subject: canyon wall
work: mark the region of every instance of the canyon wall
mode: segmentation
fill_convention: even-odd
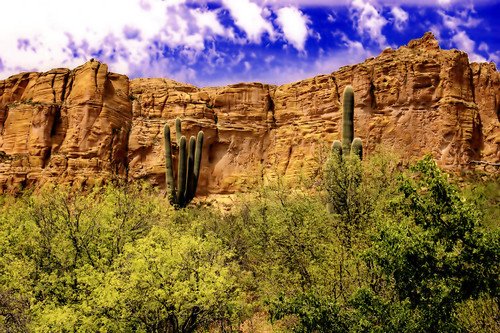
[[[129,79],[125,76],[109,72],[106,65],[92,60],[73,70],[55,69],[45,73],[21,73],[0,82],[0,191],[14,191],[46,182],[92,184],[116,178],[130,180],[145,179],[164,188],[163,125],[179,117],[183,120],[183,132],[193,136],[200,129],[206,133],[198,194],[231,193],[243,190],[260,179],[265,180],[278,174],[293,179],[316,172],[333,140],[341,138],[341,96],[345,85],[352,84],[355,91],[355,135],[363,139],[366,156],[380,145],[397,150],[405,159],[414,159],[430,152],[441,166],[455,170],[471,167],[470,161],[479,160],[495,163],[500,162],[500,74],[493,63],[469,63],[467,54],[457,50],[441,50],[433,34],[429,33],[396,50],[388,49],[360,64],[343,67],[333,73],[279,86],[256,83],[244,83],[221,87],[200,88],[166,79]]]

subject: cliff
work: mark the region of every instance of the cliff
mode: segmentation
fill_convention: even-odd
[[[355,135],[363,139],[367,155],[379,144],[397,149],[406,158],[411,159],[431,152],[441,166],[454,169],[469,167],[472,160],[500,161],[500,74],[492,63],[469,63],[467,54],[457,50],[441,50],[433,34],[429,33],[396,50],[388,49],[360,64],[344,67],[333,73],[279,86],[256,83],[244,83],[221,87],[200,88],[166,79],[129,79],[125,76],[109,72],[106,65],[92,60],[73,70],[55,69],[45,73],[21,73],[0,82],[0,191],[9,191],[46,182],[94,183],[113,178],[145,179],[164,187],[164,165],[162,128],[165,122],[172,124],[176,117],[182,117],[185,133],[192,135],[202,128],[205,138],[199,193],[229,193],[242,190],[259,178],[281,174],[291,177],[314,172],[333,140],[340,138],[341,122],[341,94],[346,84],[352,84],[355,90]]]

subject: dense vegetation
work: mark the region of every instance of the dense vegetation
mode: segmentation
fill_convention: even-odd
[[[497,221],[499,186],[496,180],[457,187],[428,157],[403,171],[394,158],[378,154],[361,163],[357,157],[330,158],[322,176],[299,187],[289,187],[281,178],[237,199],[229,213],[204,205],[173,210],[157,191],[144,184],[106,186],[80,192],[60,187],[49,187],[17,197],[3,196],[0,214],[0,332],[227,332],[231,331],[266,332],[500,332],[500,229]]]

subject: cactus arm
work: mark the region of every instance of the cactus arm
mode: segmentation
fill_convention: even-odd
[[[352,143],[351,150],[351,154],[352,154],[356,156],[361,160],[362,160],[363,154],[362,140],[359,138],[355,138]]]
[[[332,148],[332,153],[337,157],[340,159],[342,158],[342,145],[340,141],[339,140],[335,140],[333,143]]]
[[[176,141],[178,145],[180,145],[181,135],[182,137],[181,126],[181,122],[180,118],[176,118],[175,124],[176,134]]]
[[[185,136],[181,136],[179,144],[179,153],[177,185],[177,203],[179,207],[185,207],[186,204],[185,199],[186,181],[187,165],[186,140]]]
[[[194,164],[194,181],[193,194],[192,192],[193,198],[196,193],[197,187],[198,182],[201,169],[200,169],[202,157],[202,151],[204,139],[204,133],[203,131],[199,131],[197,136],[195,153]]]
[[[194,136],[191,136],[189,142],[188,156],[187,163],[187,180],[185,196],[186,202],[187,202],[191,201],[194,196],[194,172],[193,167],[194,169],[194,164],[195,148],[196,140]]]
[[[169,201],[172,205],[175,201],[176,195],[174,179],[173,172],[173,166],[171,150],[171,144],[170,129],[168,125],[169,124],[165,124],[164,129],[164,136],[165,152],[166,172],[166,176],[167,192]]]
[[[348,85],[344,90],[343,97],[343,120],[342,143],[343,155],[349,154],[354,135],[354,92],[352,86]]]

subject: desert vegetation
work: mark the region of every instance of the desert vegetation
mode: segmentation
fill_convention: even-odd
[[[203,132],[188,142],[181,134],[181,120],[176,120],[178,163],[175,186],[170,129],[165,124],[166,190],[164,195],[146,183],[114,184],[77,190],[60,186],[49,186],[15,197],[3,196],[0,214],[0,330],[7,332],[422,332],[498,332],[500,328],[500,230],[498,222],[499,182],[494,175],[478,175],[452,179],[428,156],[409,167],[403,167],[398,158],[386,152],[378,152],[363,160],[362,140],[354,137],[354,97],[352,87],[346,87],[344,94],[343,139],[333,143],[326,162],[317,164],[320,171],[292,186],[281,175],[249,192],[235,197],[226,210],[199,199],[196,205],[187,205],[194,199],[200,169]]]
[[[428,156],[408,167],[402,167],[397,159],[386,153],[371,154],[362,163],[356,155],[339,157],[332,153],[319,176],[299,186],[280,177],[256,188],[253,192],[236,196],[229,210],[222,210],[201,199],[182,210],[173,209],[158,189],[145,184],[114,184],[77,191],[60,186],[50,186],[15,197],[3,196],[0,214],[0,332],[432,332],[499,332],[500,230],[498,223],[498,179],[491,175],[476,176],[473,181],[446,175]]]
[[[168,123],[164,125],[164,134],[166,177],[167,191],[170,204],[177,209],[186,207],[195,196],[197,188],[200,172],[200,168],[204,135],[203,131],[198,131],[197,138],[191,136],[188,143],[186,137],[182,135],[181,128],[181,121],[178,117],[175,122],[176,136],[176,144],[178,149],[177,186],[175,184],[174,171],[172,155],[172,146],[170,134],[170,129]]]

